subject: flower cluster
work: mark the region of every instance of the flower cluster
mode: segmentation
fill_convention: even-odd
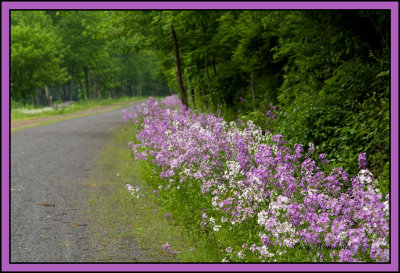
[[[166,243],[162,245],[163,250],[168,253],[172,255],[177,254],[180,252],[173,250],[170,248],[170,245],[167,241]]]
[[[140,195],[139,190],[141,189],[138,186],[134,187],[132,185],[128,184],[127,183],[125,187],[133,197],[135,194],[136,199],[139,199]]]
[[[65,102],[58,104],[54,104],[53,106],[56,110],[61,108],[66,107],[71,105],[73,101],[65,101]]]
[[[270,109],[266,111],[266,116],[271,120],[276,119],[277,115],[276,113],[278,109],[277,105],[276,107],[272,102],[269,103]]]
[[[52,111],[55,109],[51,107],[42,107],[44,108],[34,109],[29,109],[21,108],[23,109],[18,109],[19,112],[25,114],[36,114],[45,112]]]
[[[359,154],[361,172],[352,178],[341,168],[325,171],[327,160],[325,154],[321,154],[318,162],[313,159],[314,148],[312,144],[306,153],[300,143],[290,147],[286,144],[282,135],[271,135],[268,131],[264,133],[251,121],[241,125],[234,122],[228,123],[221,118],[211,114],[198,114],[178,103],[173,104],[175,108],[162,106],[172,103],[160,103],[151,98],[130,116],[126,112],[123,116],[134,120],[134,116],[142,121],[139,124],[140,131],[135,138],[138,144],[128,143],[137,158],[150,161],[161,169],[160,176],[166,190],[173,188],[192,191],[199,184],[198,194],[207,197],[210,203],[210,209],[207,214],[203,212],[199,222],[203,229],[211,229],[216,233],[221,229],[231,230],[254,219],[258,226],[258,242],[243,242],[252,244],[250,248],[234,250],[227,248],[231,261],[233,252],[239,261],[250,255],[256,256],[262,261],[275,261],[286,254],[288,249],[292,249],[299,245],[329,249],[331,256],[325,257],[318,251],[318,259],[339,262],[358,262],[367,260],[389,261],[389,208],[388,204],[389,196],[382,196],[371,173],[366,168],[366,154]]]
[[[182,102],[180,100],[177,95],[173,94],[175,95],[168,96],[161,101],[161,104],[165,106],[172,107],[178,106],[182,106]]]

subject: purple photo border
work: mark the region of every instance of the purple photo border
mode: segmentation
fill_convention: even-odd
[[[2,244],[1,248],[2,258],[2,271],[398,271],[398,172],[398,54],[398,2],[390,2],[2,2],[2,97],[2,143],[2,202],[2,225],[1,230]],[[391,217],[391,264],[386,264],[9,264],[9,186],[9,147],[10,140],[9,113],[9,11],[13,9],[144,9],[274,9],[384,9],[391,10]]]

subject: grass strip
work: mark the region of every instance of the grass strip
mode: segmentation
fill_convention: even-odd
[[[129,102],[121,103],[116,103],[115,107],[110,108],[106,110],[99,108],[99,110],[88,113],[84,113],[88,110],[93,109],[91,110],[95,110],[100,106],[93,107],[89,109],[80,111],[81,112],[74,112],[74,113],[55,116],[42,117],[39,119],[47,118],[51,118],[53,119],[35,122],[36,117],[31,119],[17,120],[20,121],[30,120],[31,124],[15,127],[17,128],[11,128],[11,132],[14,132],[29,128],[31,128],[44,125],[53,123],[67,120],[77,118],[84,117],[97,114],[99,113],[111,111],[120,109],[134,102],[141,102],[145,100],[141,100],[137,99],[139,100],[134,100]]]
[[[30,120],[40,118],[52,117],[57,116],[69,114],[91,109],[98,107],[111,105],[118,104],[122,107],[128,105],[133,102],[138,101],[142,101],[146,100],[146,97],[123,97],[121,98],[103,99],[83,101],[73,102],[70,106],[62,107],[57,110],[48,111],[36,113],[26,113],[20,112],[27,108],[11,108],[11,122],[20,121]],[[38,108],[39,110],[43,108]]]
[[[93,176],[87,184],[91,189],[88,199],[90,204],[87,213],[91,221],[90,229],[92,236],[92,243],[96,245],[97,253],[96,261],[117,262],[154,262],[165,263],[188,262],[220,262],[219,258],[215,257],[213,244],[208,236],[200,234],[193,234],[173,219],[175,215],[171,213],[170,217],[166,217],[167,210],[155,202],[151,187],[146,183],[146,178],[152,179],[149,173],[149,167],[146,162],[133,161],[131,152],[127,143],[134,138],[135,130],[133,126],[125,125],[116,130],[101,155],[100,160]],[[139,188],[138,194],[132,195],[125,188],[126,183]],[[172,254],[163,250],[162,245],[168,242],[170,249],[178,253]]]

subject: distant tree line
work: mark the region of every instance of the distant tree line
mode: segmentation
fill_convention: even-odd
[[[98,24],[105,16],[104,12],[80,11],[50,11],[11,11],[10,55],[11,63],[11,99],[25,105],[29,104],[38,105],[48,105],[53,101],[59,101],[82,100],[126,96],[142,96],[151,95],[156,96],[169,94],[169,89],[163,76],[157,68],[156,59],[133,51],[125,52],[111,45],[106,39],[98,37],[87,31],[89,26]]]

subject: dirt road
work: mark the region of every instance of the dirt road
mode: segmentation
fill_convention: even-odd
[[[113,129],[123,124],[121,109],[94,115],[72,119],[27,129],[11,133],[11,231],[11,262],[91,262],[95,254],[88,241],[88,221],[85,216],[84,211],[86,205],[87,181],[96,162],[98,153],[107,141]]]

